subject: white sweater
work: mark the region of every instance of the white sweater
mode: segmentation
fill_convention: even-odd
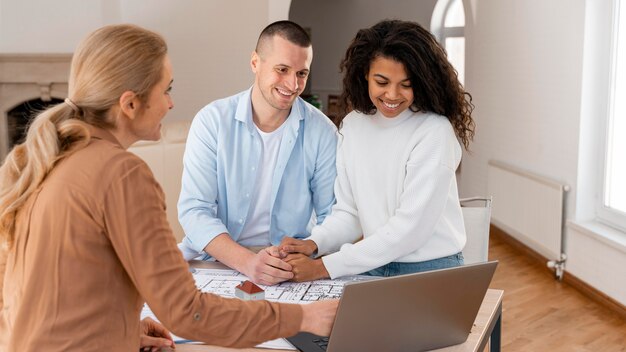
[[[321,258],[331,278],[362,273],[392,262],[419,262],[444,257],[460,252],[465,245],[466,237],[459,201],[455,172],[461,159],[462,149],[447,118],[433,113],[415,113],[407,109],[395,118],[386,118],[382,114],[366,115],[353,111],[344,120],[340,135],[337,156],[337,178],[335,184],[336,203],[322,224],[314,227],[310,238],[318,245],[318,255],[332,253]],[[363,240],[356,242],[362,235]]]

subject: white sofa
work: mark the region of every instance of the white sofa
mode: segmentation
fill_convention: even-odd
[[[181,187],[181,181],[183,166],[183,157],[186,140],[191,121],[184,121],[176,121],[164,123],[162,127],[162,137],[160,141],[156,142],[140,141],[131,146],[129,150],[144,160],[150,167],[155,177],[162,187],[166,197],[167,217],[178,243],[182,240],[184,233],[179,223],[177,215],[177,203]]]

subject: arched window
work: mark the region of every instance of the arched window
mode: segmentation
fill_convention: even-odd
[[[439,41],[445,48],[447,52],[449,60],[458,72],[460,82],[464,85],[465,61],[465,36],[464,32],[465,24],[465,12],[462,0],[439,0],[434,9],[431,21],[431,31]]]

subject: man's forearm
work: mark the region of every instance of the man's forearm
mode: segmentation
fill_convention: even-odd
[[[253,253],[233,240],[228,233],[222,233],[213,239],[204,249],[205,252],[229,267],[244,273],[245,264],[255,255]]]

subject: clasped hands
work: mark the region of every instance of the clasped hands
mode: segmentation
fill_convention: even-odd
[[[274,246],[268,247],[260,251],[250,263],[251,269],[249,275],[252,281],[265,285],[272,285],[289,280],[297,282],[308,281],[330,277],[321,259],[314,259],[310,257],[317,249],[317,245],[312,240],[300,240],[289,237],[285,237],[278,246]]]
[[[321,259],[314,259],[310,257],[318,248],[315,242],[311,240],[301,240],[290,237],[284,237],[277,249],[279,257],[285,262],[291,265],[293,276],[291,280],[296,282],[316,280],[317,279],[328,278],[329,274],[326,269]]]

